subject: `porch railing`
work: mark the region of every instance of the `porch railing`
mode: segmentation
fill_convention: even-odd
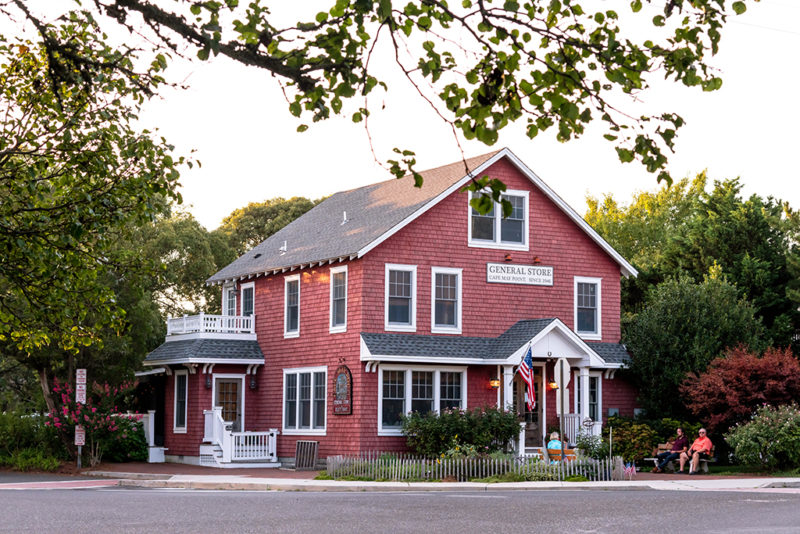
[[[255,316],[214,315],[199,313],[201,314],[167,319],[167,336],[173,335],[193,333],[249,334],[255,334],[254,323]]]
[[[221,407],[214,407],[213,410],[204,410],[204,441],[218,446],[221,451],[220,463],[228,463],[238,461],[252,461],[263,460],[277,462],[277,456],[276,437],[278,433],[277,429],[273,429],[263,432],[231,432],[232,424],[223,420]]]

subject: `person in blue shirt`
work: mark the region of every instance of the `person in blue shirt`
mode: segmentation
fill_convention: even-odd
[[[562,444],[559,438],[559,432],[552,432],[550,436],[550,440],[547,444],[547,449],[562,449]]]

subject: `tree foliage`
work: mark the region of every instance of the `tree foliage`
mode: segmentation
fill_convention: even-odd
[[[257,203],[251,203],[244,207],[234,210],[231,214],[224,218],[220,227],[212,233],[223,237],[236,256],[242,255],[314,207],[319,201],[312,201],[303,197],[294,197],[287,199],[278,197]]]
[[[669,280],[652,289],[643,310],[623,325],[623,340],[632,354],[630,373],[639,390],[639,401],[651,417],[684,417],[686,413],[678,388],[689,372],[703,373],[711,361],[722,353],[724,349],[742,344],[758,350],[765,346],[763,325],[755,315],[755,308],[748,302],[740,298],[736,288],[722,279],[709,276],[699,284],[686,277]]]
[[[623,312],[634,313],[640,310],[648,289],[671,277],[688,276],[699,282],[712,271],[720,274],[739,291],[740,297],[751,300],[776,345],[789,346],[800,327],[800,285],[800,225],[798,213],[786,203],[754,195],[745,199],[741,197],[741,186],[737,179],[715,182],[708,192],[706,174],[702,173],[690,182],[686,179],[652,193],[637,193],[630,205],[621,206],[609,195],[602,202],[590,197],[586,220],[608,241],[637,267],[641,274],[638,278],[623,281]]]
[[[789,349],[769,349],[761,356],[742,347],[737,347],[726,352],[725,356],[712,361],[705,372],[690,376],[681,386],[680,390],[690,411],[700,420],[705,421],[710,430],[717,432],[727,431],[732,425],[748,421],[757,408],[766,404],[777,406],[790,404],[800,398],[800,363]]]
[[[658,78],[709,92],[720,88],[723,82],[707,62],[719,49],[721,30],[729,14],[745,12],[745,2],[720,0],[673,0],[659,7],[640,0],[621,4],[622,14],[608,5],[565,0],[465,0],[452,4],[439,0],[410,0],[401,4],[385,0],[336,0],[327,10],[295,16],[287,23],[268,0],[199,2],[130,0],[76,0],[68,7],[83,17],[96,17],[108,29],[126,28],[137,38],[143,31],[158,63],[166,64],[169,54],[192,49],[201,61],[218,55],[271,72],[284,89],[290,114],[315,122],[337,115],[347,115],[355,122],[365,122],[370,112],[370,98],[376,89],[388,90],[387,79],[376,57],[386,50],[395,71],[407,79],[437,115],[451,127],[455,135],[493,145],[502,129],[519,120],[530,139],[549,129],[560,142],[582,135],[588,124],[599,120],[622,162],[639,161],[647,170],[667,179],[667,155],[673,150],[676,133],[684,121],[678,114],[664,110],[640,116],[633,103],[637,94]],[[92,63],[70,48],[68,40],[45,30],[44,18],[31,0],[0,3],[0,11],[34,24],[51,59],[67,54],[80,66]],[[397,176],[414,169],[414,151],[397,149],[398,159],[386,161]],[[489,185],[496,200],[504,186],[476,176],[475,190]],[[56,68],[48,72],[56,81],[64,74]],[[643,36],[633,28],[647,27]],[[131,80],[139,79],[127,69]]]

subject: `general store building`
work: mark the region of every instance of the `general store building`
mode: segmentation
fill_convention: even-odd
[[[317,442],[319,457],[371,450],[404,451],[400,414],[412,412],[497,405],[518,411],[522,425],[517,448],[528,451],[541,446],[550,427],[558,424],[556,392],[548,388],[556,359],[567,358],[571,375],[564,412],[567,436],[571,442],[581,427],[598,434],[609,414],[633,415],[636,391],[615,373],[629,357],[620,342],[620,277],[636,275],[636,270],[510,150],[503,150],[423,172],[424,185],[416,189],[410,176],[335,194],[208,279],[223,292],[222,314],[169,319],[166,342],[148,355],[144,365],[164,374],[163,433],[167,460],[230,466],[239,461],[272,465],[295,458],[297,440]],[[473,176],[502,179],[514,211],[504,219],[499,208],[484,216],[471,208],[465,186]],[[533,353],[537,406],[529,412],[524,401],[525,388],[515,371],[529,345]]]

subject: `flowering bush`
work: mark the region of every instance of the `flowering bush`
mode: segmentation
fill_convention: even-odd
[[[609,440],[609,431],[613,428],[613,439],[611,444],[612,454],[616,456],[622,456],[626,462],[635,462],[651,455],[653,448],[657,445],[658,437],[656,433],[649,425],[621,417],[611,417],[603,428],[603,436],[605,440]]]
[[[800,410],[796,404],[777,407],[764,405],[757,409],[749,422],[737,424],[726,434],[725,438],[733,450],[736,459],[745,464],[770,469],[781,469],[800,467]]]
[[[439,456],[453,448],[454,443],[462,449],[470,446],[475,449],[475,454],[486,454],[503,449],[519,432],[519,424],[515,413],[493,407],[484,407],[468,411],[456,409],[447,409],[438,414],[431,412],[424,414],[413,412],[403,417],[403,432],[412,451],[423,456]]]
[[[92,384],[91,395],[87,394],[87,404],[76,403],[75,392],[69,383],[61,383],[56,380],[53,387],[53,397],[56,404],[56,411],[47,415],[49,419],[45,424],[56,429],[68,450],[74,457],[76,453],[74,445],[75,427],[81,425],[85,431],[90,466],[95,466],[101,461],[104,450],[115,440],[127,436],[126,431],[134,431],[123,421],[127,416],[119,411],[117,403],[119,399],[131,391],[134,387],[134,383],[126,383],[113,388],[107,384]]]

